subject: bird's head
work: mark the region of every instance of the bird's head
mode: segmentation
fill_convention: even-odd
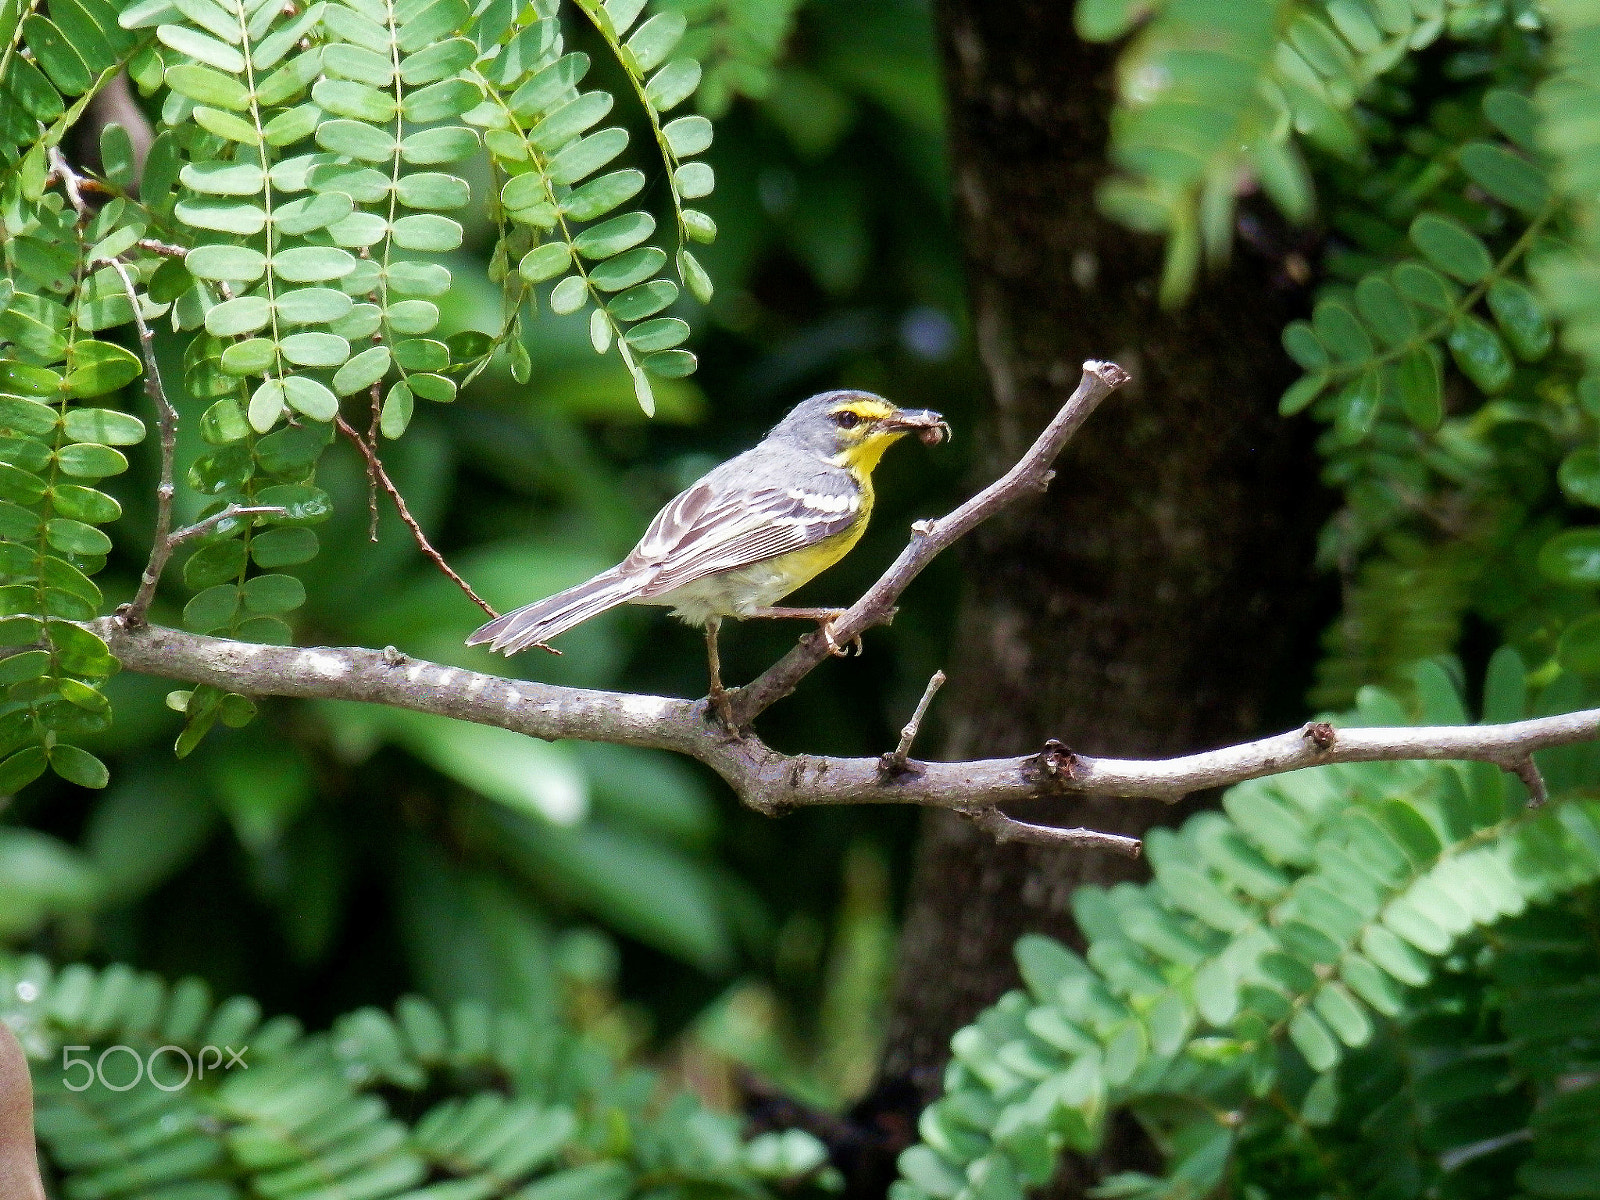
[[[915,434],[927,444],[934,444],[950,436],[949,426],[939,413],[928,410],[904,410],[872,393],[850,390],[821,393],[801,403],[785,417],[776,430],[802,440],[809,449],[836,465],[870,474],[889,445],[909,434]]]

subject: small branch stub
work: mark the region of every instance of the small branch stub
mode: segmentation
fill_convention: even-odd
[[[895,750],[880,757],[880,771],[887,776],[895,776],[912,770],[908,760],[909,751],[920,730],[921,724],[934,697],[946,681],[944,671],[938,670],[931,677],[909,721],[902,729],[900,739]]]

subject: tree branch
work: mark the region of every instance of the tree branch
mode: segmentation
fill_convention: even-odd
[[[667,750],[694,757],[715,770],[747,805],[771,816],[809,806],[876,803],[939,807],[973,816],[979,825],[1002,838],[1133,851],[1131,838],[1017,821],[995,810],[1022,800],[1060,800],[1091,794],[1175,800],[1190,792],[1324,764],[1415,759],[1483,761],[1517,773],[1537,750],[1600,738],[1600,708],[1500,725],[1386,728],[1336,728],[1322,723],[1239,745],[1163,760],[1125,760],[1078,755],[1053,742],[1036,755],[960,762],[909,761],[907,770],[887,775],[880,759],[780,754],[754,736],[730,738],[708,714],[706,701],[563,687],[493,676],[409,658],[392,650],[289,647],[238,642],[153,626],[130,629],[112,616],[85,625],[102,638],[127,670],[244,694],[356,700],[470,721],[549,740],[568,738]]]
[[[372,445],[341,416],[336,416],[335,421],[338,428],[356,447],[365,460],[370,480],[375,481],[390,497],[400,517],[410,530],[421,553],[433,563],[437,569],[450,579],[481,609],[492,619],[500,615],[494,608],[481,598],[463,578],[452,568],[428,539],[420,524],[411,513],[399,489],[392,481]],[[370,507],[375,539],[376,521],[376,508],[374,500]]]
[[[912,539],[892,565],[864,595],[829,626],[833,639],[840,645],[855,639],[869,628],[886,622],[899,596],[924,567],[952,543],[1020,497],[1045,490],[1054,474],[1049,467],[1082,423],[1109,393],[1127,381],[1128,375],[1117,364],[1088,361],[1076,390],[1026,453],[1006,474],[943,518],[915,523]],[[736,724],[743,728],[770,705],[790,694],[807,674],[831,655],[826,638],[821,631],[804,636],[798,645],[752,683],[730,694]]]

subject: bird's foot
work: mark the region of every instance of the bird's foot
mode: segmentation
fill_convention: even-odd
[[[733,711],[731,699],[733,693],[714,680],[709,690],[707,699],[709,707],[726,734],[734,740],[743,740],[744,736],[738,725]]]
[[[865,651],[860,633],[855,636],[841,648],[835,636],[833,626],[833,617],[821,622],[819,626],[819,631],[827,647],[829,654],[835,657],[848,657],[852,648],[858,657]]]

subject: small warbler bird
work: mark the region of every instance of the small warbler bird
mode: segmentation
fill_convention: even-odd
[[[837,652],[828,623],[840,609],[774,608],[773,604],[841,559],[861,539],[874,503],[872,472],[889,446],[912,432],[931,446],[949,435],[949,426],[937,412],[900,409],[875,394],[847,390],[822,393],[798,404],[758,445],[719,465],[668,503],[653,519],[639,543],[620,564],[572,588],[496,618],[475,631],[466,642],[510,654],[538,645],[598,614],[624,603],[668,606],[675,616],[706,631],[713,701],[726,712],[717,651],[717,633],[723,618],[803,618],[821,621],[831,649]]]

